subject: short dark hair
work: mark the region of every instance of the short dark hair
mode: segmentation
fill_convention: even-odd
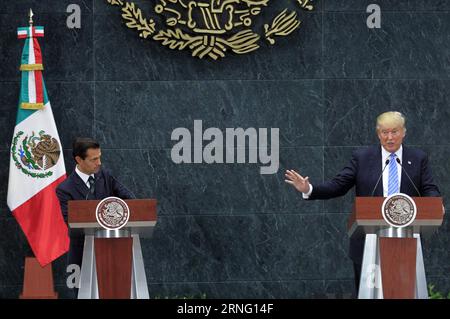
[[[76,137],[73,143],[73,158],[75,159],[76,155],[77,156],[84,160],[86,158],[87,150],[90,149],[98,149],[100,148],[100,144],[92,138]]]

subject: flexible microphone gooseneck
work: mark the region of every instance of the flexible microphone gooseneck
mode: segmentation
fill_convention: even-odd
[[[397,163],[400,165],[403,171],[406,175],[416,191],[421,198],[421,194],[415,184],[412,180],[409,175],[403,167],[399,158],[396,158]]]
[[[372,192],[371,196],[373,197],[376,189],[380,181],[384,171],[390,162],[390,161],[388,158],[385,162],[385,164],[379,177]]]

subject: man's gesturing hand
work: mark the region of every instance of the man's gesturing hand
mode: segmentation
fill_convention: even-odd
[[[293,170],[286,170],[285,177],[286,177],[285,182],[294,186],[298,191],[306,194],[310,191],[309,177],[303,177],[295,171]]]

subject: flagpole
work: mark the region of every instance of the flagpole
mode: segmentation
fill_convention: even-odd
[[[33,20],[32,18],[34,14],[33,13],[31,7],[30,9],[29,16],[29,20],[30,28],[33,24]]]
[[[54,289],[52,262],[67,252],[69,247],[69,240],[67,229],[55,191],[57,184],[65,179],[65,172],[63,155],[60,151],[59,137],[44,84],[42,73],[43,68],[42,53],[37,38],[44,36],[44,28],[40,26],[34,26],[33,13],[31,7],[28,14],[29,26],[17,28],[17,38],[26,40],[23,48],[20,69],[22,78],[16,122],[11,150],[7,204],[26,237],[35,257],[25,257],[23,288],[19,298],[24,299],[58,299],[58,294]],[[53,145],[58,148],[59,156],[50,168],[46,154],[42,157],[43,165],[22,160],[22,154],[26,154],[22,148],[26,144],[28,155],[23,155],[23,158],[32,158],[34,145],[29,144],[20,136],[41,130],[51,137]],[[42,143],[40,135],[37,139]]]

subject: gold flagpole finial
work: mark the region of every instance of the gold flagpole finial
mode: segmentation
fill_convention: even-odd
[[[31,8],[30,7],[29,18],[30,18],[29,23],[31,27],[33,24],[33,19],[32,18],[34,14],[33,13]]]

